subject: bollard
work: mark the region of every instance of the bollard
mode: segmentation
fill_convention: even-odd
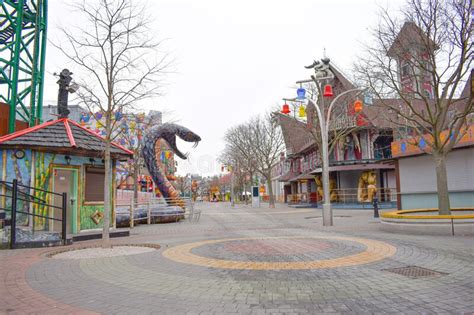
[[[134,202],[133,198],[132,198],[130,206],[130,221],[129,225],[131,229],[132,228],[134,227],[134,215],[133,217],[134,209]]]
[[[150,201],[148,201],[147,206],[147,224],[150,225],[151,223],[151,212]]]
[[[379,198],[375,197],[373,199],[374,216],[374,218],[379,218],[378,203],[378,199]]]

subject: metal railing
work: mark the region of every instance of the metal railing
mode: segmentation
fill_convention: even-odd
[[[357,188],[349,188],[347,189],[335,189],[331,190],[331,194],[332,198],[331,203],[336,204],[355,204],[370,203],[370,201],[359,201],[359,196]],[[322,203],[322,196],[316,192],[306,193],[292,194],[287,195],[287,201],[289,204]],[[393,203],[396,204],[399,196],[395,188],[377,188],[377,197],[379,202]]]
[[[9,249],[14,249],[17,244],[17,231],[18,215],[23,215],[27,217],[25,228],[33,234],[39,230],[46,232],[52,232],[48,223],[54,221],[61,222],[61,238],[63,245],[67,243],[67,193],[60,194],[34,187],[19,184],[17,180],[13,178],[12,182],[0,181],[0,211],[4,212],[3,220],[0,224],[1,229],[4,226],[10,226]],[[61,209],[61,218],[51,217],[42,213],[48,213],[52,209]],[[48,203],[52,196],[57,196],[61,198],[61,207]],[[40,213],[36,213],[38,208],[44,210]],[[43,220],[43,224],[38,224],[37,220]],[[10,213],[10,218],[8,221],[6,213]]]
[[[128,217],[128,224],[125,224],[131,228],[132,228],[137,224],[149,224],[165,222],[181,222],[184,218],[184,221],[194,223],[199,221],[201,213],[201,210],[196,208],[195,204],[191,198],[185,197],[178,198],[156,198],[146,202],[134,202],[132,199],[128,204],[122,203],[118,203],[116,206],[116,225],[124,225],[123,217],[119,222],[118,216]],[[123,210],[126,209],[126,212],[117,210]]]

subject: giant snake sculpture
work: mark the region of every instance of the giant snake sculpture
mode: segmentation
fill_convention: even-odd
[[[168,205],[181,206],[179,207],[184,208],[184,202],[179,196],[178,192],[167,179],[163,166],[160,160],[161,150],[160,141],[166,141],[170,148],[176,155],[182,159],[187,159],[187,155],[182,153],[176,146],[176,136],[187,142],[195,142],[195,148],[201,139],[197,134],[182,126],[171,123],[166,123],[151,128],[145,135],[144,140],[144,145],[142,151],[142,155],[147,168],[154,182],[164,198]]]

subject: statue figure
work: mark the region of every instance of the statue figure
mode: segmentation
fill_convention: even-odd
[[[68,105],[68,100],[69,86],[72,80],[71,74],[74,74],[67,69],[63,69],[59,74],[59,80],[56,82],[59,86],[57,107],[59,118],[67,118],[70,112],[67,107]]]
[[[351,134],[345,135],[347,136],[343,139],[342,146],[343,151],[344,155],[344,160],[357,160],[362,158],[362,154],[359,139],[356,133],[352,132]]]
[[[377,191],[376,182],[376,173],[373,171],[364,171],[360,176],[358,184],[357,197],[358,201],[361,202],[372,202],[375,195]]]
[[[336,188],[336,181],[332,178],[330,178],[329,181],[330,201],[332,202],[336,202],[340,199],[339,198]],[[321,175],[316,175],[315,177],[316,187],[317,185],[318,200],[322,200],[324,195]]]

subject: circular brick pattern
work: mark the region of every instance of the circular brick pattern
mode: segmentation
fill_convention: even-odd
[[[137,246],[115,246],[110,248],[106,248],[96,247],[76,250],[68,251],[54,255],[52,258],[57,259],[91,259],[112,257],[133,255],[147,253],[155,250],[154,248]]]
[[[182,263],[214,268],[231,269],[266,270],[292,270],[333,268],[365,264],[377,261],[393,256],[396,252],[396,248],[384,242],[367,239],[351,237],[338,237],[334,236],[314,237],[290,236],[286,237],[243,238],[212,240],[184,244],[170,248],[163,252],[163,256],[171,260]],[[361,244],[367,248],[357,254],[347,255],[341,257],[325,259],[298,261],[256,261],[253,259],[250,261],[245,261],[222,259],[197,255],[193,251],[193,249],[216,244],[236,241],[275,240],[282,240],[317,239],[330,240],[336,242],[353,242]]]
[[[289,240],[279,239],[265,239],[261,240],[251,240],[231,242],[226,242],[224,246],[223,246],[225,250],[235,253],[255,255],[264,255],[268,256],[283,253],[291,255],[298,254],[304,254],[317,252],[331,248],[332,244],[326,241],[311,239]]]

